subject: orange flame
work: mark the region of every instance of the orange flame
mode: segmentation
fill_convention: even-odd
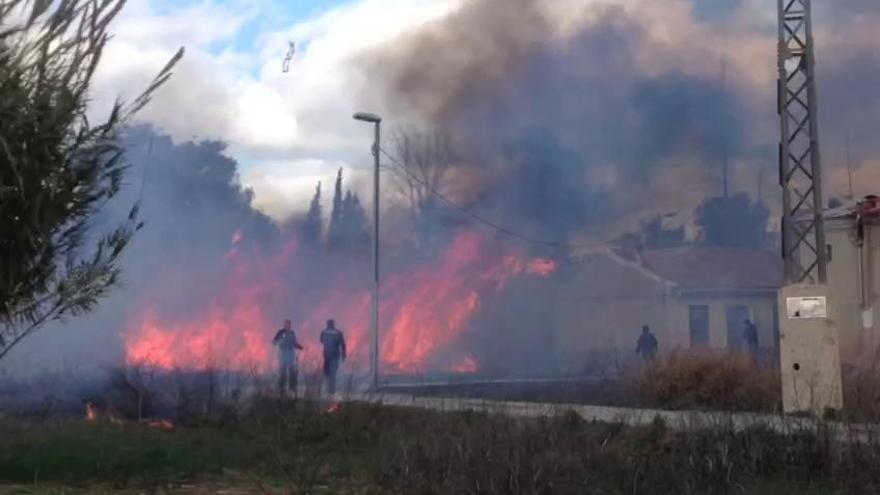
[[[145,424],[149,427],[161,429],[169,431],[174,429],[175,425],[170,421],[162,419],[155,420],[147,421]]]
[[[463,374],[472,373],[477,372],[479,368],[477,363],[471,356],[466,356],[461,362],[455,365],[452,369],[453,372]]]
[[[92,422],[96,421],[98,417],[98,413],[97,408],[93,403],[89,402],[86,405],[86,414],[85,418],[87,422]]]
[[[274,353],[270,342],[276,323],[265,310],[272,303],[285,308],[289,299],[297,299],[282,274],[309,260],[302,259],[295,243],[290,243],[273,256],[247,256],[242,247],[242,235],[237,231],[232,240],[235,247],[226,258],[229,267],[226,283],[219,287],[212,301],[192,318],[173,317],[148,304],[137,314],[124,334],[127,362],[153,365],[162,369],[202,369],[213,366],[242,371],[266,371],[274,365]],[[555,261],[543,259],[524,260],[514,255],[497,256],[483,239],[471,232],[458,235],[438,260],[398,271],[385,277],[380,296],[380,353],[383,369],[392,372],[419,372],[440,364],[436,359],[453,348],[478,312],[485,297],[501,290],[515,277],[525,275],[546,277],[556,270]],[[345,331],[349,353],[349,361],[355,369],[364,369],[368,362],[369,317],[371,296],[368,289],[342,280],[302,314],[293,315],[297,335],[306,348],[300,360],[319,362],[318,335],[326,318],[334,318]],[[458,372],[472,372],[478,369],[477,362],[469,356],[446,368]]]

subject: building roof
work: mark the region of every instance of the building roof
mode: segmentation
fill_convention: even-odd
[[[841,204],[834,208],[828,208],[823,211],[823,217],[826,219],[855,219],[859,214],[866,221],[876,222],[880,217],[880,197],[874,195],[870,195],[858,200],[847,199]]]
[[[689,248],[685,249],[651,250],[641,252],[641,265],[661,278],[668,281],[682,289],[695,290],[776,290],[784,284],[783,263],[778,253],[763,251],[753,251],[717,248]]]

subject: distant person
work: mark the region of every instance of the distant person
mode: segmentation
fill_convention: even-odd
[[[750,356],[753,360],[757,360],[759,345],[758,330],[755,324],[747,318],[744,322],[744,329],[742,334],[743,342]]]
[[[346,360],[346,346],[344,336],[341,330],[337,329],[334,320],[331,319],[327,321],[326,328],[320,333],[320,341],[323,346],[323,372],[328,394],[331,395],[335,394],[336,388],[336,377],[340,362]]]
[[[655,359],[658,349],[658,341],[652,333],[647,325],[642,326],[642,332],[637,342],[636,353],[642,357],[646,361],[652,361]]]
[[[296,397],[298,380],[297,355],[297,350],[304,350],[298,341],[295,333],[292,329],[291,320],[284,320],[284,327],[277,332],[273,340],[273,345],[278,348],[279,375],[279,389],[283,392],[285,389],[293,391]]]

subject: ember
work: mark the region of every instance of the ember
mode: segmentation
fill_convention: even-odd
[[[452,371],[456,373],[473,373],[478,371],[478,366],[476,361],[472,358],[468,356],[464,358],[461,362],[453,367]]]
[[[97,421],[98,416],[97,407],[93,403],[89,402],[86,405],[86,413],[85,420],[91,422]]]
[[[145,421],[145,424],[150,427],[157,428],[165,430],[173,430],[175,427],[173,423],[167,420],[162,419],[158,420]]]

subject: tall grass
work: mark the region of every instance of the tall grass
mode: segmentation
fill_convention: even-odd
[[[642,405],[675,409],[710,409],[730,411],[781,411],[781,382],[778,367],[761,367],[746,356],[715,353],[694,353],[676,352],[668,355],[639,369],[632,380],[633,388],[641,401]]]
[[[632,428],[617,424],[591,424],[574,415],[540,419],[515,418],[477,413],[442,413],[346,403],[332,414],[318,404],[263,396],[233,422],[206,422],[165,432],[136,423],[30,422],[0,420],[0,484],[45,481],[85,487],[109,483],[116,487],[150,489],[225,479],[228,473],[246,473],[242,491],[274,493],[507,494],[713,494],[717,493],[780,494],[878,493],[880,489],[880,444],[845,443],[823,431],[783,435],[760,429],[735,432],[731,429],[673,431],[659,421],[646,428]]]

